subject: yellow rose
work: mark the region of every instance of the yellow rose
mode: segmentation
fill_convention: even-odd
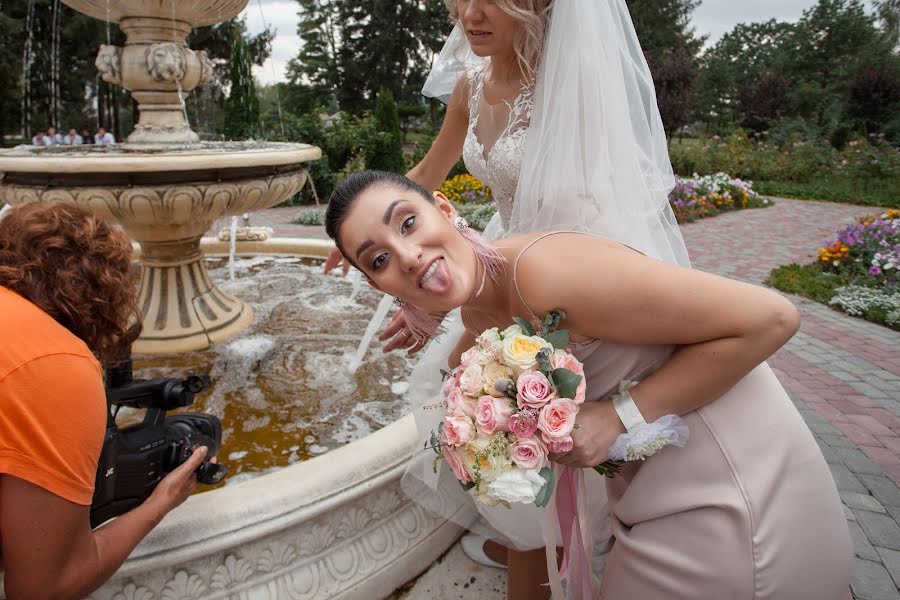
[[[528,336],[519,334],[513,335],[505,339],[503,345],[503,361],[517,374],[524,370],[534,366],[536,363],[535,356],[542,348],[551,346],[546,341],[539,337],[535,336]]]
[[[507,379],[512,379],[513,375],[512,369],[497,362],[491,362],[484,367],[483,371],[484,393],[499,398],[505,396],[505,392],[498,392],[495,388],[495,383],[499,380]]]

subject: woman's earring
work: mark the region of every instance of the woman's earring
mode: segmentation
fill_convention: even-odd
[[[469,227],[469,225],[466,219],[460,216],[456,216],[454,220],[454,225],[458,230],[462,230]]]
[[[404,307],[405,303],[401,298],[395,297],[393,301],[393,302],[397,307],[402,308]]]

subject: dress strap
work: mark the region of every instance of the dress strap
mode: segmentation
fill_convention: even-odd
[[[529,312],[532,320],[540,321],[541,319],[533,310],[521,294],[517,281],[517,270],[520,259],[525,252],[538,242],[549,236],[560,233],[579,233],[581,232],[561,231],[545,232],[529,242],[525,247],[520,250],[515,259],[513,265],[512,281],[517,294],[523,304]]]

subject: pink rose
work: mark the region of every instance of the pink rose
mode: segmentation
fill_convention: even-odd
[[[445,397],[449,395],[452,390],[458,387],[458,370],[454,370],[450,375],[444,382],[442,386],[442,392]]]
[[[569,436],[566,436],[563,441],[557,442],[552,442],[547,445],[548,451],[551,453],[565,453],[569,452],[573,449],[574,445],[573,439]]]
[[[473,439],[474,433],[474,425],[471,418],[460,410],[445,415],[443,432],[444,442],[452,446],[459,446],[467,443]]]
[[[540,409],[550,400],[554,393],[551,384],[544,374],[538,371],[526,370],[518,378],[516,385],[518,394],[517,399],[518,406],[523,409],[530,408]]]
[[[447,413],[449,414],[462,409],[464,401],[464,395],[460,389],[456,388],[451,390],[446,397]]]
[[[465,351],[461,356],[461,365],[464,369],[473,364],[478,364],[479,362],[481,352],[479,347],[475,346]]]
[[[510,431],[520,438],[529,438],[533,436],[537,429],[537,423],[539,411],[535,409],[526,408],[513,415],[510,418],[508,425]]]
[[[540,441],[535,438],[520,439],[512,443],[509,447],[512,460],[518,466],[523,469],[534,469],[539,471],[547,464],[547,448]]]
[[[472,396],[477,396],[481,391],[483,386],[482,375],[482,369],[480,365],[476,364],[469,364],[462,373],[459,379],[459,385],[463,392]]]
[[[508,422],[513,413],[509,398],[497,398],[490,396],[482,396],[479,400],[477,405],[476,420],[479,430],[487,434],[492,434],[497,431],[508,431]]]
[[[542,437],[545,443],[562,442],[571,435],[575,422],[575,418],[578,410],[574,401],[564,398],[557,398],[548,403],[541,411],[538,418],[538,427],[541,431]]]
[[[582,377],[581,381],[577,387],[574,400],[576,404],[584,403],[586,390],[586,380],[582,363],[569,352],[556,351],[551,357],[551,366],[553,369],[560,368],[565,368]]]
[[[448,447],[443,447],[443,455],[455,477],[462,483],[468,483],[472,481],[472,477],[461,458],[455,449]]]

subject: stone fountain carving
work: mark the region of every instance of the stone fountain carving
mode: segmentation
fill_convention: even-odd
[[[241,12],[249,0],[201,0],[189,2],[150,0],[64,0],[67,6],[96,18],[118,23],[128,38],[124,47],[101,45],[95,63],[103,80],[129,89],[139,105],[140,119],[125,145],[111,151],[100,147],[51,149],[21,148],[0,152],[0,199],[13,203],[51,201],[77,204],[107,218],[118,221],[141,247],[143,267],[139,299],[145,327],[133,350],[139,353],[165,353],[198,350],[234,335],[252,321],[252,310],[241,300],[217,289],[210,281],[201,258],[200,240],[218,218],[269,208],[298,192],[309,176],[304,163],[321,157],[320,149],[305,144],[245,143],[195,144],[200,138],[189,128],[182,99],[197,86],[212,81],[213,67],[205,52],[190,50],[185,41],[192,28],[232,18]]]

